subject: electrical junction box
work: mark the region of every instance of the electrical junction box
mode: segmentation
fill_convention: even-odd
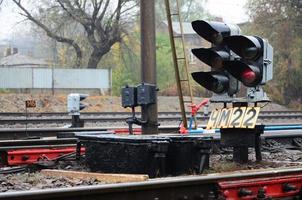
[[[143,105],[154,104],[156,101],[156,86],[154,84],[142,83],[142,84],[137,86],[137,101],[138,105]]]
[[[137,89],[136,87],[132,87],[126,86],[122,88],[122,105],[124,108],[129,107],[136,107],[137,105]]]

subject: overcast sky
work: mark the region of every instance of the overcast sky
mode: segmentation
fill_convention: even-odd
[[[226,23],[239,23],[247,21],[248,17],[244,6],[247,0],[207,0],[207,2],[204,6],[210,13],[216,16],[222,17]],[[23,26],[17,23],[21,21],[22,17],[18,15],[18,9],[14,8],[12,5],[8,5],[7,1],[3,1],[5,2],[0,12],[0,39],[11,37],[13,30],[19,29],[20,31],[25,30]]]
[[[223,18],[224,22],[229,23],[239,23],[248,21],[248,17],[247,12],[244,8],[245,4],[246,4],[247,0],[207,0],[207,3],[205,4],[205,8],[212,14]]]

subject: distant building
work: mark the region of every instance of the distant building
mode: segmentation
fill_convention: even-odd
[[[205,68],[205,65],[200,61],[191,53],[191,49],[196,48],[202,48],[210,47],[210,43],[209,43],[196,33],[193,29],[190,22],[183,22],[182,25],[185,44],[185,49],[186,47],[188,59],[190,66],[193,70],[197,68],[200,69],[200,67]],[[168,35],[168,22],[166,21],[162,21],[164,22],[160,23],[157,29],[158,32],[167,33]],[[173,29],[174,33],[172,34],[176,35],[174,36],[181,35],[181,31],[179,22],[172,22]]]
[[[42,59],[37,59],[27,55],[23,55],[19,53],[17,48],[6,48],[4,53],[4,57],[1,59],[0,60],[0,66],[3,67],[40,67],[45,68],[49,67],[49,63]]]

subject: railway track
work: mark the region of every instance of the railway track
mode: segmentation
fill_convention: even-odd
[[[75,132],[101,132],[99,131],[111,132],[115,131],[124,132],[128,131],[128,127],[116,127],[110,126],[112,127],[101,127],[95,128],[91,127],[77,128],[26,128],[28,129],[22,128],[16,128],[0,129],[0,140],[8,140],[29,139],[47,137],[55,137],[64,138],[73,137]],[[177,127],[179,126],[163,126],[159,127],[159,132],[162,133],[178,133],[179,128]],[[134,129],[135,133],[136,129]]]
[[[99,129],[99,131],[95,131],[98,129],[73,128],[72,130],[66,129],[32,129],[28,134],[20,130],[17,134],[12,131],[4,133],[1,129],[0,136],[0,151],[13,150],[20,149],[43,148],[52,148],[61,147],[76,146],[77,140],[74,135],[74,133],[89,134],[106,134],[111,132],[115,128],[103,129]],[[270,126],[261,136],[263,149],[268,150],[272,148],[275,150],[278,149],[287,149],[283,151],[286,151],[289,155],[289,157],[297,153],[297,156],[294,161],[300,160],[302,166],[302,157],[298,155],[301,154],[302,146],[302,133],[301,129],[294,128],[287,130],[280,130],[276,131],[271,129],[277,126]],[[219,153],[222,147],[220,144],[220,132],[207,133],[199,134],[199,137],[213,138],[213,145],[214,153]],[[162,134],[167,133],[171,134],[172,133],[177,134],[177,127],[166,127],[160,130]],[[291,153],[292,149],[295,151]],[[63,134],[63,136],[59,134]]]
[[[281,169],[239,172],[216,174],[205,176],[186,176],[170,178],[153,179],[144,182],[126,183],[90,186],[56,189],[50,189],[31,191],[0,193],[0,199],[7,200],[32,200],[36,199],[45,200],[65,200],[69,199],[76,200],[117,200],[121,199],[130,200],[160,200],[164,199],[171,200],[213,200],[218,199],[223,200],[232,199],[236,200],[242,199],[246,199],[250,200],[255,199],[302,199],[301,190],[302,168],[294,168],[292,169]],[[237,183],[242,184],[240,187]]]
[[[26,113],[22,112],[0,112],[0,119],[4,119],[12,117],[17,118],[15,117],[19,117],[23,118],[27,116],[27,118],[36,117],[49,117],[47,118],[54,117],[59,117],[57,116],[64,117],[69,117],[68,113],[66,112],[43,112],[39,113],[31,112]],[[126,117],[130,115],[132,113],[128,112],[81,112],[81,116],[90,117],[97,117],[95,116],[107,118],[105,117],[119,116]],[[302,115],[302,111],[261,111],[261,114],[266,115],[294,115]],[[179,112],[159,112],[159,115],[164,116],[181,116]],[[189,116],[190,114],[188,111],[187,115]],[[198,115],[201,116],[201,114]]]
[[[107,132],[115,132],[113,131],[127,132],[128,127],[124,126],[125,127],[117,126],[108,126],[106,127],[94,127],[72,128],[61,128],[63,127],[57,128],[4,128],[0,129],[0,140],[9,140],[28,139],[32,138],[53,137],[68,137],[72,136],[77,132],[87,132],[87,133],[104,131]],[[267,127],[269,127],[269,130],[274,130],[275,128],[280,129],[277,127],[282,126],[283,129],[300,129],[301,124],[287,124],[281,125],[267,124]],[[159,126],[159,133],[178,133],[179,129],[179,126],[172,125],[174,126]],[[295,133],[299,136],[300,132],[299,130]],[[282,133],[287,135],[284,132]],[[293,135],[293,133],[290,134]],[[283,134],[278,134],[281,135]]]
[[[47,200],[74,199],[72,200],[109,199],[144,199],[148,200],[171,199],[180,199],[184,200],[188,199],[197,200],[207,199],[211,200],[218,199],[222,200],[235,199],[261,199],[260,196],[264,194],[265,199],[302,199],[302,168],[296,168],[278,169],[276,168],[272,170],[246,171],[218,174],[210,174],[206,176],[185,176],[170,178],[151,179],[145,182],[87,186],[69,188],[53,189],[13,192],[0,193],[0,199],[14,200],[19,199],[31,200],[36,199]],[[302,138],[302,133],[298,130],[287,131],[269,131],[264,133],[263,138],[269,146],[278,145],[272,148],[275,152],[278,147],[284,159],[285,156],[286,163],[297,163],[302,166],[301,160],[294,162],[288,161],[286,157],[292,154],[291,150],[298,151],[301,153],[302,142],[298,140],[295,146],[291,145],[293,139]],[[75,145],[76,140],[72,138],[66,139],[23,140],[15,141],[0,141],[1,150],[8,150],[33,147],[33,145],[37,148],[61,147],[64,145]],[[219,157],[218,163],[222,162],[222,152],[213,154],[213,157]],[[219,133],[209,134],[217,141],[219,141]],[[268,157],[273,157],[273,155],[265,155]],[[275,140],[274,145],[270,140]],[[267,145],[264,145],[264,149],[267,149]],[[277,143],[282,144],[281,148]],[[278,161],[274,156],[273,160]]]
[[[169,178],[152,179],[148,181],[139,183],[128,183],[67,188],[14,192],[0,193],[0,199],[14,200],[17,199],[40,199],[50,200],[71,199],[75,200],[106,199],[144,199],[148,200],[173,199],[179,199],[183,200],[190,199],[195,200],[210,199],[219,199],[223,200],[232,199],[241,199],[242,191],[246,195],[244,199],[259,199],[262,194],[267,199],[302,199],[302,169],[289,168],[291,169],[277,169],[265,171],[223,174],[203,176],[193,176]],[[278,160],[279,154],[293,160],[285,162],[292,164],[295,163],[302,167],[301,159],[296,151],[294,159],[289,158],[293,153],[292,149],[301,153],[302,143],[299,139],[301,139],[302,135],[300,131],[282,131],[266,133],[262,137],[266,144],[262,147],[269,149],[273,146],[273,150],[282,152],[277,154],[268,154],[266,151],[264,158],[271,158]],[[11,139],[12,135],[16,138],[55,136],[59,133],[67,134],[82,131],[106,131],[114,129],[113,127],[93,128],[85,127],[87,128],[69,128],[17,129],[8,128],[0,130],[0,138]],[[0,151],[15,150],[29,148],[34,144],[36,148],[46,148],[75,146],[76,141],[73,137],[62,139],[50,139],[42,140],[38,139],[20,140],[15,143],[8,141],[0,141]],[[297,119],[301,122],[302,114],[298,112],[274,112],[270,113],[262,113],[258,119],[276,119],[277,115],[279,119]],[[82,114],[81,117],[88,123],[90,118],[93,121],[100,121],[109,119],[113,122],[119,119],[125,120],[126,117],[130,116],[130,113],[123,113],[117,116],[112,113],[108,113],[94,118],[93,114]],[[56,120],[60,120],[66,123],[70,122],[69,116],[65,114],[63,117],[61,112],[56,118],[50,114],[45,119],[57,124]],[[179,121],[181,115],[175,115],[175,113],[164,113],[158,120]],[[34,124],[39,122],[46,125],[42,115],[33,114],[25,123],[30,121]],[[179,129],[176,125],[169,127],[161,128],[160,132],[175,133]],[[220,152],[212,157],[219,163],[227,157]],[[294,189],[288,192],[284,185],[294,185]],[[219,141],[219,133],[211,134],[215,141]],[[19,123],[19,116],[9,123]],[[208,118],[200,115],[199,119],[206,120]],[[273,189],[277,186],[269,183],[275,183],[278,182],[278,189]],[[280,145],[288,146],[282,151]],[[233,182],[242,184],[246,186],[244,188],[237,184]],[[1,118],[0,123],[2,124],[6,119]],[[292,144],[295,139],[295,145]],[[287,151],[286,155],[283,151]]]
[[[42,125],[60,126],[71,123],[71,117],[66,113],[28,113],[26,116],[25,113],[0,113],[0,128],[8,128],[13,127],[17,125],[29,125],[34,126],[39,124]],[[131,116],[131,114],[126,112],[104,112],[100,113],[86,112],[81,113],[81,118],[87,123],[97,124],[99,127],[103,124],[107,125],[113,123],[118,124],[125,123],[125,119]],[[259,122],[270,121],[277,120],[292,121],[292,123],[297,123],[302,122],[302,111],[265,111],[260,113],[259,118]],[[180,123],[181,115],[177,112],[160,112],[158,117],[159,123],[163,124],[167,122],[176,124]],[[203,122],[207,121],[209,117],[204,115],[198,114],[197,119]],[[187,116],[190,117],[190,113],[187,113]],[[139,113],[136,117],[140,117]]]

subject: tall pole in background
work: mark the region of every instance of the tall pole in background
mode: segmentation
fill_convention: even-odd
[[[57,44],[56,40],[52,40],[53,42],[52,47],[53,53],[52,51],[53,55],[52,70],[52,94],[53,96],[55,92],[54,85],[54,72],[55,64],[56,66],[58,62],[57,53]]]
[[[141,79],[143,83],[156,84],[156,63],[155,40],[155,0],[140,0],[140,9],[141,31]],[[142,106],[142,120],[147,120],[147,123],[142,125],[142,134],[158,134],[158,121],[157,100],[156,96],[156,103],[150,105]]]

